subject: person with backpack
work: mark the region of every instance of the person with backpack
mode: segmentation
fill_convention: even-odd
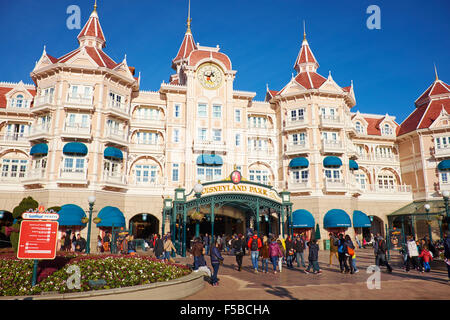
[[[251,257],[253,268],[255,273],[258,273],[258,265],[259,251],[262,246],[262,244],[261,240],[255,232],[252,237],[249,239],[248,243],[248,247],[251,253]]]
[[[340,272],[343,273],[348,273],[349,271],[349,267],[347,264],[346,248],[344,236],[341,232],[341,234],[339,234],[338,245],[337,244],[338,249],[338,253],[340,268]]]
[[[271,241],[269,245],[269,255],[273,266],[274,272],[275,275],[277,273],[276,268],[279,263],[278,262],[280,257],[283,257],[283,253],[279,245],[277,239],[276,241],[275,237],[272,237]]]
[[[224,259],[222,256],[218,247],[220,245],[220,241],[213,243],[210,250],[210,254],[211,264],[213,268],[213,273],[211,277],[211,285],[214,286],[218,286],[218,279],[217,277],[220,265],[221,264],[222,264]]]
[[[307,268],[303,271],[308,274],[310,273],[310,269],[312,266],[313,270],[313,274],[322,274],[322,272],[320,269],[318,261],[319,249],[319,247],[315,238],[308,243],[309,249],[309,254],[308,259],[309,263]]]
[[[293,262],[294,254],[295,254],[293,246],[293,242],[290,235],[288,235],[285,241],[286,251],[286,260],[287,268],[289,269],[293,269]]]
[[[303,267],[304,268],[306,268],[303,252],[305,248],[305,244],[300,235],[297,235],[297,236],[294,242],[294,246],[293,246],[295,251],[297,266],[300,267],[300,260]]]
[[[348,263],[350,270],[350,274],[354,274],[355,273],[355,269],[353,265],[353,257],[355,254],[355,247],[349,235],[346,235],[345,238],[345,254],[348,259]]]
[[[376,241],[376,245],[374,245],[374,248],[376,248],[376,266],[378,266],[385,265],[387,268],[389,273],[392,273],[393,269],[392,268],[389,264],[386,258],[386,254],[387,248],[386,242],[380,234],[377,234]]]
[[[242,233],[241,235],[240,233],[236,238],[231,244],[233,252],[234,252],[236,259],[237,267],[238,265],[237,271],[241,271],[242,265],[243,256],[245,255],[245,244]]]

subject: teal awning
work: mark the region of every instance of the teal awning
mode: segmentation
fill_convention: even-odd
[[[59,216],[58,222],[60,226],[86,226],[81,221],[82,218],[86,217],[85,211],[80,207],[74,204],[68,204],[61,206],[61,210],[58,212]]]
[[[88,153],[88,149],[86,145],[82,143],[78,142],[70,142],[66,144],[65,144],[63,148],[63,154],[70,155],[74,154],[83,156],[87,154]]]
[[[358,170],[359,168],[359,167],[358,163],[354,160],[349,160],[349,169],[352,170]]]
[[[125,219],[123,214],[117,207],[107,206],[100,210],[100,211],[97,217],[101,219],[100,223],[97,224],[98,227],[125,227]]]
[[[296,157],[291,160],[289,164],[289,167],[294,168],[306,168],[309,166],[309,162],[307,158],[303,157]]]
[[[40,143],[42,144],[37,144],[32,147],[30,151],[30,155],[47,155],[48,153],[48,145],[44,143]]]
[[[371,222],[369,217],[363,212],[358,210],[354,210],[353,215],[353,227],[371,227]]]
[[[347,213],[343,210],[339,209],[332,209],[327,212],[324,217],[323,224],[324,224],[324,228],[331,228],[342,227],[346,228],[351,227],[351,222],[350,218]]]
[[[308,211],[304,209],[299,209],[297,210],[296,210],[292,213],[293,217],[293,228],[314,228],[315,222],[315,220],[312,214]]]
[[[123,158],[123,154],[121,150],[117,148],[113,147],[107,147],[104,151],[104,157],[107,158],[119,159],[122,160]]]
[[[438,165],[438,170],[443,171],[450,170],[450,159],[445,160],[441,161]]]
[[[223,161],[221,156],[213,154],[202,154],[197,157],[197,162],[196,160],[197,165],[215,165],[219,166],[223,165]]]
[[[323,163],[324,167],[338,167],[342,166],[342,162],[339,157],[333,156],[328,156],[324,158]]]

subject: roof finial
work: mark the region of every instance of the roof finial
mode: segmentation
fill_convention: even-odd
[[[305,20],[303,20],[303,27],[304,29],[303,38],[304,36],[303,40],[306,40],[306,29]]]
[[[192,19],[190,17],[190,0],[189,0],[188,7],[188,11],[187,26],[187,32],[191,33],[191,29],[190,28]]]
[[[437,71],[436,64],[434,64],[435,74],[435,81],[438,81],[439,80]]]
[[[94,11],[98,10],[97,9],[97,0],[95,0],[94,7]]]

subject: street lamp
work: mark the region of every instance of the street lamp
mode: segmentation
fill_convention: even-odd
[[[429,219],[429,216],[430,206],[428,203],[424,205],[424,207],[426,211],[427,219],[428,229],[430,240],[431,243],[432,241],[432,236],[431,223],[431,219]]]
[[[450,230],[449,211],[449,200],[450,192],[448,190],[444,190],[442,193],[444,200],[444,202],[446,214],[447,228],[449,232]]]
[[[94,195],[92,195],[88,197],[89,209],[89,214],[88,227],[87,244],[86,253],[89,254],[90,252],[90,245],[91,227],[91,223],[93,208],[96,198]]]

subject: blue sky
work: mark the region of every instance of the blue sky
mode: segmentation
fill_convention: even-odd
[[[330,70],[335,81],[341,86],[348,86],[353,79],[357,103],[353,111],[395,115],[399,124],[413,111],[415,99],[434,81],[434,62],[438,67],[439,78],[450,84],[450,66],[448,62],[450,47],[450,0],[394,0],[339,0],[306,1],[302,0],[191,0],[192,29],[195,41],[206,46],[218,46],[230,57],[237,74],[234,89],[257,92],[256,100],[263,100],[268,82],[270,89],[279,90],[290,80],[303,35],[302,21],[306,20],[307,39],[320,65],[318,73],[326,77]],[[126,53],[128,64],[142,73],[141,90],[158,90],[162,80],[167,82],[172,73],[171,62],[178,50],[186,28],[187,0],[98,0],[98,13],[107,41],[106,53],[119,63]],[[59,57],[79,46],[76,39],[80,30],[69,30],[66,26],[68,5],[78,5],[81,10],[81,28],[87,20],[92,10],[94,0],[22,0],[10,1],[0,0],[0,36],[2,43],[0,70],[0,81],[17,81],[32,82],[29,76],[45,45],[49,54]],[[369,5],[379,5],[381,12],[381,30],[369,30],[365,24],[370,15],[365,12]]]

